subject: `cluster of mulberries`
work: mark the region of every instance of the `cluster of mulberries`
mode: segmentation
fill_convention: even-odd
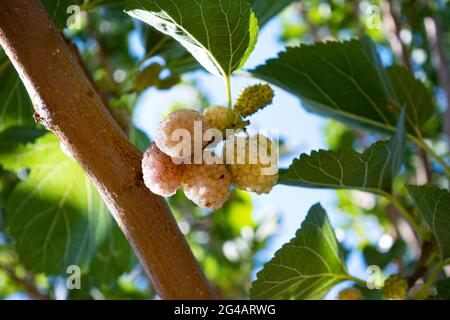
[[[183,109],[171,113],[166,120],[161,123],[154,143],[151,144],[145,153],[142,162],[143,176],[145,184],[153,193],[167,197],[175,194],[178,189],[183,185],[186,196],[199,206],[211,210],[219,209],[227,199],[229,195],[231,186],[231,178],[227,168],[224,164],[214,164],[210,165],[204,164],[194,165],[182,163],[184,159],[191,157],[194,152],[194,139],[190,140],[191,145],[190,148],[177,148],[178,142],[176,129],[183,129],[188,131],[194,138],[194,127],[196,123],[201,125],[203,132],[210,128],[209,124],[206,121],[197,111],[191,110]],[[190,154],[182,154],[187,150],[191,150]],[[207,143],[203,143],[201,147],[205,147]]]
[[[229,197],[232,184],[241,189],[261,194],[270,192],[278,179],[278,155],[270,139],[262,135],[252,136],[232,136],[227,138],[224,144],[222,158],[216,158],[215,164],[207,164],[203,161],[199,164],[190,164],[195,150],[199,142],[202,149],[212,145],[214,141],[203,141],[203,133],[212,127],[223,132],[227,129],[244,129],[249,123],[241,118],[248,116],[272,102],[273,90],[267,85],[258,85],[245,89],[237,101],[234,111],[222,106],[213,106],[206,109],[203,115],[194,110],[183,109],[173,112],[161,123],[154,143],[150,145],[143,157],[142,166],[145,185],[154,193],[166,197],[173,195],[182,185],[185,194],[188,198],[201,207],[211,210],[218,210]],[[185,141],[183,134],[189,133],[191,139],[188,146],[180,146],[180,140]],[[196,131],[196,125],[201,128],[200,137]],[[226,160],[227,165],[223,163],[222,159]],[[195,141],[200,138],[201,142]]]

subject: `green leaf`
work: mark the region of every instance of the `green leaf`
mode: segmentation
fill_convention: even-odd
[[[47,132],[44,130],[38,129],[34,127],[11,127],[0,133],[0,149],[2,153],[6,153],[5,152],[15,148],[19,145],[33,142],[36,139],[44,135]]]
[[[332,227],[323,208],[318,203],[310,209],[305,220],[293,239],[276,252],[275,257],[269,262],[265,264],[263,269],[257,275],[257,279],[253,282],[250,294],[251,299],[320,299],[327,293],[330,288],[339,282],[350,279],[347,273],[341,256],[339,246]]]
[[[243,228],[246,227],[254,228],[255,224],[252,218],[253,206],[252,200],[250,194],[241,190],[235,190],[231,195],[229,199],[221,209],[217,210],[211,218],[214,221],[213,226],[210,231],[211,234],[220,234],[222,239],[233,239],[239,237]]]
[[[144,153],[150,144],[150,140],[145,132],[133,126],[130,130],[129,137],[130,140],[136,147],[140,152]]]
[[[152,51],[154,56],[160,56],[166,61],[167,65],[173,72],[182,73],[192,71],[201,67],[195,59],[180,43],[166,35],[161,33],[154,29],[150,28],[145,30],[146,47],[148,52]],[[294,2],[293,0],[252,0],[250,2],[257,18],[260,29],[272,18],[279,13],[290,4]]]
[[[436,285],[436,289],[438,293],[438,294],[441,299],[450,300],[450,278],[448,278],[437,282]]]
[[[405,134],[404,113],[403,111],[399,121],[397,132],[389,142],[380,141],[375,143],[362,153],[359,153],[353,150],[340,150],[336,151],[326,150],[313,151],[310,155],[302,154],[299,159],[295,159],[287,171],[281,171],[280,182],[284,184],[304,187],[317,188],[348,189],[354,189],[381,194],[390,193],[394,179],[400,167],[404,155],[405,145]]]
[[[408,191],[418,208],[421,214],[436,237],[443,258],[445,259],[450,258],[450,194],[446,189],[442,189],[432,186],[415,186],[409,185],[407,187]]]
[[[367,265],[376,265],[381,268],[385,268],[390,262],[402,256],[406,249],[406,244],[402,241],[396,241],[390,249],[386,252],[381,252],[375,247],[371,245],[364,246],[363,252],[364,258]]]
[[[0,48],[0,132],[11,126],[24,125],[30,125],[34,124],[33,115],[33,107],[26,90],[13,66],[6,57]]]
[[[234,71],[242,67],[253,50],[257,40],[258,30],[257,20],[249,4],[243,0],[180,0],[176,1],[158,0],[127,0],[127,13],[133,17],[137,18],[149,24],[161,32],[170,36],[179,42],[212,74],[227,77]]]
[[[418,136],[422,135],[420,130],[431,117],[432,117],[435,112],[435,105],[431,94],[420,80],[414,78],[413,74],[407,69],[401,66],[392,66],[386,69],[393,87],[398,99],[399,105],[404,106],[408,106],[408,112],[406,116],[406,123],[407,131],[414,133]]]
[[[20,145],[16,149],[5,151],[0,149],[0,164],[10,170],[21,171],[25,168],[29,169],[29,174],[23,181],[19,182],[7,197],[4,209],[4,214],[6,231],[14,240],[16,249],[21,261],[30,271],[54,274],[64,274],[68,265],[78,265],[82,270],[86,270],[94,256],[97,248],[101,245],[110,232],[112,218],[95,188],[74,159],[69,157],[61,151],[60,142],[50,133],[36,140],[35,144]]]
[[[284,9],[296,0],[250,0],[250,2],[258,20],[259,24],[261,27],[266,24],[269,20],[278,14]]]
[[[68,12],[69,7],[75,5],[81,5],[82,1],[78,0],[43,0],[43,4],[47,11],[50,17],[59,29],[63,29],[67,27],[67,21],[71,15],[73,15],[75,12],[71,10]]]
[[[114,221],[110,219],[109,225],[110,232],[108,233],[106,241],[102,244],[96,252],[88,273],[86,274],[92,281],[96,285],[102,285],[108,288],[111,284],[116,282],[118,277],[123,274],[130,271],[137,262],[137,259],[131,247],[122,232]]]
[[[329,42],[290,48],[280,54],[278,58],[267,61],[265,65],[260,66],[250,72],[255,76],[278,86],[301,98],[305,108],[312,112],[327,116],[349,124],[361,126],[385,132],[393,132],[402,107],[406,106],[407,132],[415,136],[420,136],[421,125],[429,119],[432,113],[432,105],[429,95],[425,95],[426,89],[406,71],[399,67],[395,67],[386,71],[383,67],[377,54],[373,43],[368,37],[363,39],[344,42]]]

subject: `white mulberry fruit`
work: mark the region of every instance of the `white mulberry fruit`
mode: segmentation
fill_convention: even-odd
[[[250,116],[251,115],[271,104],[272,104],[274,96],[274,92],[272,88],[267,84],[256,84],[258,85],[251,86],[244,89],[238,98],[235,104],[234,108],[238,113],[244,117]]]
[[[223,106],[211,106],[204,111],[204,116],[206,120],[210,126],[223,132],[227,129],[242,129],[249,125],[249,121],[244,121],[240,116],[233,112],[232,116],[233,118],[231,124],[228,124],[228,108]]]
[[[204,116],[206,120],[209,124],[210,126],[219,130],[223,131],[227,129],[228,123],[228,108],[227,108],[223,106],[211,106],[204,111]]]
[[[206,164],[194,165],[187,165],[186,170],[185,178],[183,182],[183,186],[186,197],[201,207],[213,211],[221,208],[230,195],[231,181],[231,176],[225,164]]]
[[[188,109],[180,109],[169,114],[168,118],[161,123],[155,140],[157,147],[163,152],[169,156],[177,159],[188,158],[194,153],[195,139],[202,139],[198,142],[203,147],[207,146],[209,141],[203,141],[203,133],[207,130],[211,128],[202,115],[200,115],[197,111]],[[185,129],[190,136],[188,137],[191,141],[185,141],[186,143],[181,143],[183,140],[180,136],[178,141],[171,135],[178,129]],[[194,129],[196,124],[201,126],[202,131],[197,138],[194,134]],[[186,148],[180,148],[181,145],[187,145],[184,147],[189,147],[190,142],[190,154],[186,154]]]
[[[278,180],[278,152],[270,139],[262,135],[256,135],[258,136],[248,137],[237,136],[227,140],[224,147],[224,154],[232,176],[232,182],[237,188],[256,193],[258,194],[269,193]]]
[[[153,142],[144,154],[142,162],[142,166],[144,182],[145,184],[153,193],[166,197],[172,196],[180,188],[183,179],[184,167],[182,164],[178,165],[174,164],[171,158],[159,150]]]
[[[403,277],[400,275],[392,275],[386,280],[383,288],[383,292],[386,299],[397,300],[403,300],[407,298],[409,287],[408,281]]]

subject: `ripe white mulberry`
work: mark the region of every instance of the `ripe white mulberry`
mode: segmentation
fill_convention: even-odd
[[[228,108],[223,106],[211,106],[204,111],[204,117],[211,127],[215,128],[223,132],[227,129],[242,129],[249,125],[249,121],[245,121],[237,114],[233,112],[232,116],[233,118],[231,124],[228,124]]]
[[[250,116],[251,115],[271,104],[272,104],[274,96],[274,92],[272,88],[267,84],[258,84],[253,86],[248,87],[243,90],[237,100],[234,107],[237,112],[244,117]]]
[[[144,154],[142,162],[143,176],[145,185],[154,193],[166,197],[172,196],[180,188],[183,179],[184,167],[182,164],[178,165],[174,164],[171,158],[159,150],[155,143],[152,143]]]
[[[212,106],[207,108],[204,112],[204,116],[206,120],[209,124],[212,127],[222,131],[226,129],[227,129],[228,123],[228,108],[227,108],[223,106]]]
[[[258,136],[248,137],[237,136],[226,141],[224,148],[224,156],[229,167],[232,177],[232,182],[237,188],[256,193],[258,194],[269,193],[278,180],[278,150],[272,147],[272,141],[268,138],[262,135],[256,135]]]
[[[194,148],[195,138],[202,140],[198,142],[204,147],[210,142],[206,141],[203,141],[203,133],[207,130],[211,128],[202,115],[200,115],[197,111],[188,109],[180,109],[169,114],[168,118],[161,123],[155,140],[157,147],[163,152],[169,156],[177,159],[190,157],[194,152]],[[179,137],[180,140],[176,140],[172,135],[177,129],[185,129],[190,135],[191,154],[183,154],[179,144],[182,142],[182,138]],[[197,137],[194,134],[194,127],[197,122],[201,126],[202,132],[200,132],[201,136]]]
[[[212,211],[216,210],[222,207],[224,203],[228,198],[230,194],[231,182],[231,176],[225,164],[205,164],[197,165],[193,164],[191,165],[186,165],[185,178],[183,182],[183,186],[186,197],[195,203],[199,206]]]

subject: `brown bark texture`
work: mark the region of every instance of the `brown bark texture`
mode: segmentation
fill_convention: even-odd
[[[47,128],[56,134],[93,181],[115,219],[131,244],[145,269],[149,275],[156,290],[162,299],[214,299],[215,295],[193,255],[164,199],[151,193],[144,185],[141,172],[141,155],[129,141],[114,121],[100,98],[71,54],[61,35],[49,18],[39,0],[0,0],[0,43],[14,65],[27,89],[36,111],[35,118]]]

